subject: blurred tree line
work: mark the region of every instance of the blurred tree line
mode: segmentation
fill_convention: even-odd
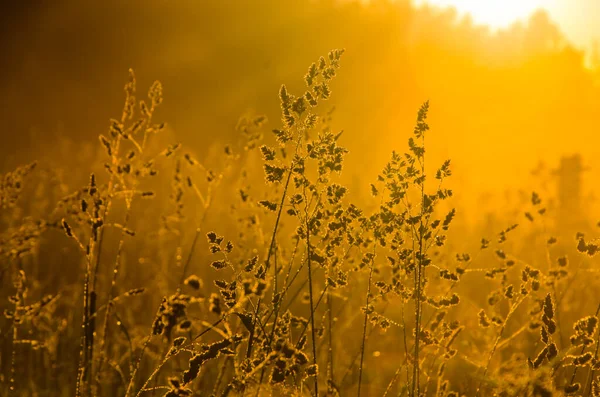
[[[177,138],[204,157],[213,142],[235,141],[235,124],[242,114],[266,113],[275,129],[279,122],[276,92],[283,81],[293,90],[300,85],[306,63],[331,48],[346,47],[347,57],[334,88],[334,127],[344,129],[345,144],[350,150],[348,168],[356,164],[371,178],[386,160],[390,147],[398,146],[412,130],[415,106],[430,98],[436,143],[430,147],[433,158],[453,158],[456,181],[464,191],[498,189],[525,183],[529,170],[542,159],[556,165],[562,155],[579,152],[589,166],[595,155],[600,104],[598,72],[584,66],[585,54],[569,44],[558,28],[542,11],[532,16],[527,24],[516,24],[495,34],[452,11],[428,7],[415,8],[408,0],[374,0],[370,2],[325,0],[233,0],[213,1],[177,0],[80,2],[67,0],[59,2],[26,2],[8,15],[0,48],[6,57],[0,84],[4,142],[0,149],[2,171],[48,153],[65,136],[76,143],[91,142],[108,127],[108,118],[119,112],[122,82],[129,67],[135,68],[142,86],[158,78],[165,86],[166,105],[159,116],[168,122]],[[376,159],[363,165],[363,158]]]

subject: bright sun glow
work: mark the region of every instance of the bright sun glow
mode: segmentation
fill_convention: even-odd
[[[477,23],[486,24],[493,28],[499,28],[508,26],[518,20],[524,20],[536,10],[547,7],[551,1],[547,0],[418,0],[417,3],[422,4],[426,3],[446,7],[455,7],[459,13],[469,13]]]

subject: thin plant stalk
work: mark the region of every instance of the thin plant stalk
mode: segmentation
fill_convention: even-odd
[[[416,262],[415,287],[416,291],[415,302],[415,342],[414,351],[413,380],[411,390],[411,396],[420,396],[420,390],[419,368],[420,364],[420,333],[422,309],[422,281],[424,278],[423,254],[424,256],[424,225],[423,221],[425,208],[425,195],[424,188],[425,181],[423,180],[420,185],[421,202],[420,211],[420,223],[418,233],[418,237],[419,255]],[[423,151],[422,159],[420,159],[421,171],[421,175],[424,179],[425,173],[425,155]],[[422,147],[425,148],[425,137],[422,133]]]
[[[361,347],[361,354],[359,370],[358,391],[357,395],[360,397],[361,393],[362,378],[363,372],[364,355],[366,344],[367,331],[367,327],[369,312],[369,307],[371,292],[371,285],[373,272],[375,253],[375,247],[374,245],[373,254],[370,262],[368,283],[366,301],[362,340]]]
[[[286,197],[293,172],[293,167],[290,166],[282,194],[273,230],[265,263],[266,271],[269,271],[271,257],[274,249],[276,237]],[[254,339],[254,331],[258,317],[262,301],[262,299],[259,299],[256,306],[256,311],[254,317],[254,323],[250,332],[246,356],[248,358],[251,356]],[[296,152],[300,146],[301,140],[301,136],[296,143]]]
[[[314,312],[313,289],[311,252],[310,237],[310,227],[307,216],[306,223],[306,232],[307,254],[308,279],[309,289],[309,297],[311,316],[310,320],[311,322],[311,333],[313,356],[313,364],[315,367],[314,384],[315,396],[319,396],[318,389],[318,371],[316,371],[317,367],[316,342],[314,319]]]

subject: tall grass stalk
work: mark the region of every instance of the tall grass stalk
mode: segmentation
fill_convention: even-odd
[[[371,259],[369,265],[369,275],[367,285],[367,289],[365,309],[365,313],[363,325],[362,341],[361,343],[359,373],[358,386],[358,390],[357,395],[360,397],[361,393],[361,389],[363,372],[364,355],[366,346],[367,332],[367,327],[370,311],[371,284],[372,282],[373,271],[375,256],[375,244],[374,246]]]

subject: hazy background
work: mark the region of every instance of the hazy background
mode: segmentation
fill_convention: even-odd
[[[164,82],[166,100],[157,117],[167,122],[176,138],[202,158],[213,142],[235,142],[235,126],[240,115],[264,112],[270,119],[269,128],[279,127],[278,87],[285,82],[291,90],[300,89],[307,66],[331,48],[347,48],[339,78],[334,81],[331,105],[336,107],[334,127],[345,130],[344,142],[350,150],[347,178],[369,177],[371,181],[393,148],[403,149],[406,136],[411,132],[419,104],[430,98],[432,131],[427,148],[437,161],[450,156],[454,165],[454,187],[459,189],[465,203],[480,199],[480,194],[528,187],[557,167],[561,156],[582,153],[586,180],[598,180],[600,148],[600,97],[598,64],[589,45],[599,33],[597,1],[548,1],[549,11],[500,29],[483,26],[451,9],[413,6],[410,1],[248,0],[53,1],[31,0],[4,6],[0,35],[2,59],[0,86],[0,116],[3,124],[0,148],[0,171],[39,157],[67,136],[74,143],[73,152],[82,143],[97,143],[97,135],[106,131],[109,118],[120,115],[128,67],[135,69],[140,89],[145,90],[155,78]],[[533,178],[529,172],[543,162],[549,172]]]
[[[506,28],[515,23],[524,23],[532,11],[543,8],[558,25],[568,40],[582,48],[590,48],[596,45],[600,35],[600,27],[597,23],[600,12],[600,2],[593,0],[506,0],[502,1],[492,0],[481,1],[477,0],[415,0],[415,3],[420,5],[429,4],[445,7],[455,7],[461,14],[470,13],[476,23],[491,25],[492,30]]]
[[[574,238],[579,231],[598,245],[600,209],[596,199],[600,168],[600,60],[590,43],[600,35],[599,0],[503,0],[507,7],[532,2],[548,4],[548,11],[496,22],[491,0],[430,0],[438,4],[466,4],[459,9],[416,6],[405,0],[28,0],[11,2],[0,10],[0,121],[0,194],[5,172],[37,159],[39,165],[26,179],[19,203],[0,215],[0,292],[19,297],[23,273],[27,275],[27,305],[51,293],[59,298],[38,322],[16,328],[9,316],[0,316],[0,394],[9,387],[14,367],[18,393],[72,395],[79,354],[85,277],[92,270],[76,243],[65,235],[64,219],[84,244],[96,215],[80,201],[97,206],[80,187],[89,186],[91,173],[110,207],[97,250],[98,277],[92,283],[100,305],[132,288],[146,287],[145,296],[122,299],[107,320],[107,351],[125,371],[139,346],[148,351],[137,378],[142,383],[163,360],[169,344],[157,338],[146,349],[148,328],[163,297],[175,293],[183,275],[195,274],[205,281],[197,296],[209,297],[224,276],[209,266],[215,258],[204,235],[211,229],[236,243],[231,258],[236,267],[256,255],[266,259],[277,216],[257,205],[259,200],[282,197],[272,184],[265,185],[259,151],[242,152],[236,125],[242,115],[265,114],[270,120],[265,131],[280,127],[279,87],[284,82],[292,94],[304,93],[303,77],[309,65],[333,48],[345,48],[330,100],[319,105],[319,115],[335,106],[332,128],[345,131],[338,144],[349,148],[342,177],[332,180],[349,188],[348,200],[369,214],[376,213],[381,196],[373,199],[370,186],[394,149],[405,152],[420,105],[430,99],[430,131],[426,138],[428,174],[448,157],[454,175],[444,184],[456,193],[436,209],[442,218],[452,206],[457,209],[444,250],[431,250],[437,270],[471,267],[456,290],[462,302],[446,319],[459,320],[466,327],[454,346],[461,349],[446,373],[453,389],[469,394],[485,379],[484,360],[498,346],[491,381],[523,377],[540,384],[539,372],[526,370],[524,358],[538,356],[540,334],[530,321],[539,319],[539,297],[554,296],[562,357],[574,321],[594,313],[598,303],[598,260],[577,251],[584,240]],[[110,160],[97,139],[107,132],[110,118],[120,118],[129,67],[136,71],[139,98],[156,79],[164,84],[164,101],[153,117],[153,122],[167,121],[167,131],[152,137],[142,162],[172,143],[181,142],[184,148],[168,159],[158,159],[156,178],[111,179],[102,165]],[[341,383],[344,366],[349,374],[342,395],[359,384],[358,365],[350,365],[362,341],[364,298],[378,280],[389,281],[385,248],[377,248],[376,272],[361,271],[369,244],[348,252],[345,239],[335,252],[337,268],[350,271],[349,289],[338,289],[328,310],[341,320],[324,328],[335,344],[336,379]],[[405,355],[406,339],[398,336],[412,327],[410,304],[389,300],[393,330],[370,337],[365,360],[364,395],[381,395]],[[299,223],[285,214],[278,227],[273,269],[303,261],[291,235]],[[489,296],[508,296],[508,282],[519,286],[524,266],[542,271],[540,290],[531,294],[531,303],[513,307],[519,298],[489,304]],[[110,364],[97,373],[105,395],[119,395],[120,377]],[[433,297],[451,293],[433,269],[427,272],[427,294]],[[302,294],[311,288],[292,286],[299,298],[289,296],[294,315],[311,316]],[[477,314],[480,307],[509,326],[479,328]],[[188,356],[160,370],[162,379],[188,368]],[[208,301],[193,312],[194,328],[218,315],[207,313]],[[561,388],[571,376],[571,361],[562,361],[563,368],[552,372]],[[156,193],[153,200],[123,200],[131,189]],[[558,281],[555,263],[563,255],[569,256],[568,275]],[[220,363],[214,362],[214,372],[204,372],[198,390],[212,386]],[[481,14],[465,17],[468,5],[490,5]],[[26,308],[1,297],[0,311]],[[15,342],[44,341],[46,348],[37,350]],[[231,144],[240,161],[224,155],[223,144]],[[189,152],[215,174],[184,159]],[[543,204],[534,206],[532,191],[539,192]],[[95,357],[106,348],[97,336]],[[382,314],[388,304],[387,297],[376,303]],[[318,271],[316,291],[327,282]],[[504,240],[506,227],[521,225]],[[330,241],[320,233],[317,249]],[[482,237],[490,241],[489,249],[481,250]],[[407,238],[398,253],[416,241]],[[434,191],[436,182],[431,177],[426,186]],[[588,372],[580,370],[577,377],[584,382]],[[468,252],[473,262],[458,262]],[[327,263],[325,276],[330,277],[333,264]],[[355,230],[368,240],[372,232]],[[110,179],[120,185],[103,189]],[[412,284],[410,271],[401,283]],[[136,232],[132,239],[121,224]],[[202,195],[212,198],[204,208]]]

